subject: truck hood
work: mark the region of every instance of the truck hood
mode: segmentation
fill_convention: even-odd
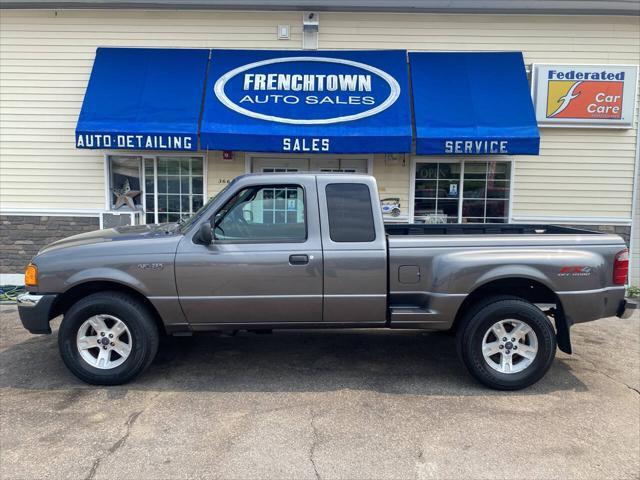
[[[43,247],[38,253],[39,255],[57,250],[75,247],[104,243],[127,241],[148,241],[156,239],[165,239],[168,237],[181,237],[182,235],[179,229],[175,223],[132,226],[126,226],[94,231],[71,236],[54,242]]]

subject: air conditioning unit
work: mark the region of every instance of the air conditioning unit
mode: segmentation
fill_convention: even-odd
[[[125,211],[121,212],[117,211],[109,211],[100,213],[100,229],[114,228],[124,226],[138,225],[142,223],[141,218],[142,212],[134,211]]]

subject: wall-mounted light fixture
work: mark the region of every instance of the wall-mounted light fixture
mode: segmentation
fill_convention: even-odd
[[[318,49],[319,16],[318,12],[305,12],[303,15],[303,40],[302,45],[303,49],[315,50]]]

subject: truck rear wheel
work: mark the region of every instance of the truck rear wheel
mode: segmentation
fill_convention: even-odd
[[[462,361],[472,376],[482,383],[494,389],[503,390],[518,390],[531,385],[543,377],[550,367],[555,356],[556,346],[556,338],[554,329],[548,318],[539,308],[527,301],[519,298],[502,296],[488,299],[471,308],[466,314],[458,331],[458,351]]]
[[[58,333],[58,341],[60,353],[64,362],[74,375],[87,383],[99,385],[117,385],[125,383],[146,369],[152,361],[158,349],[159,333],[151,313],[146,306],[131,296],[120,292],[100,292],[84,298],[72,306],[65,314]]]

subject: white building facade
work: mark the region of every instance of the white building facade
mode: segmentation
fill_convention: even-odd
[[[376,176],[389,222],[478,222],[549,223],[584,226],[619,233],[632,242],[632,283],[638,285],[638,122],[637,77],[627,73],[623,106],[632,112],[628,126],[600,124],[539,125],[539,155],[484,154],[459,152],[424,155],[416,154],[415,140],[409,152],[351,153],[195,149],[77,148],[76,129],[98,47],[169,49],[316,50],[405,50],[409,52],[522,52],[528,81],[537,65],[568,65],[575,69],[630,68],[631,73],[640,62],[640,17],[623,11],[595,14],[577,9],[555,13],[527,9],[505,12],[430,11],[427,4],[423,9],[316,11],[309,4],[304,11],[286,10],[287,4],[253,6],[247,10],[179,8],[115,9],[79,8],[56,8],[55,3],[13,2],[0,16],[0,205],[3,284],[14,279],[41,245],[58,238],[118,222],[149,223],[173,221],[192,212],[239,174],[262,171],[338,171],[367,173]],[[305,12],[315,11],[318,26],[305,28]],[[122,196],[125,185],[131,193],[131,202]]]

